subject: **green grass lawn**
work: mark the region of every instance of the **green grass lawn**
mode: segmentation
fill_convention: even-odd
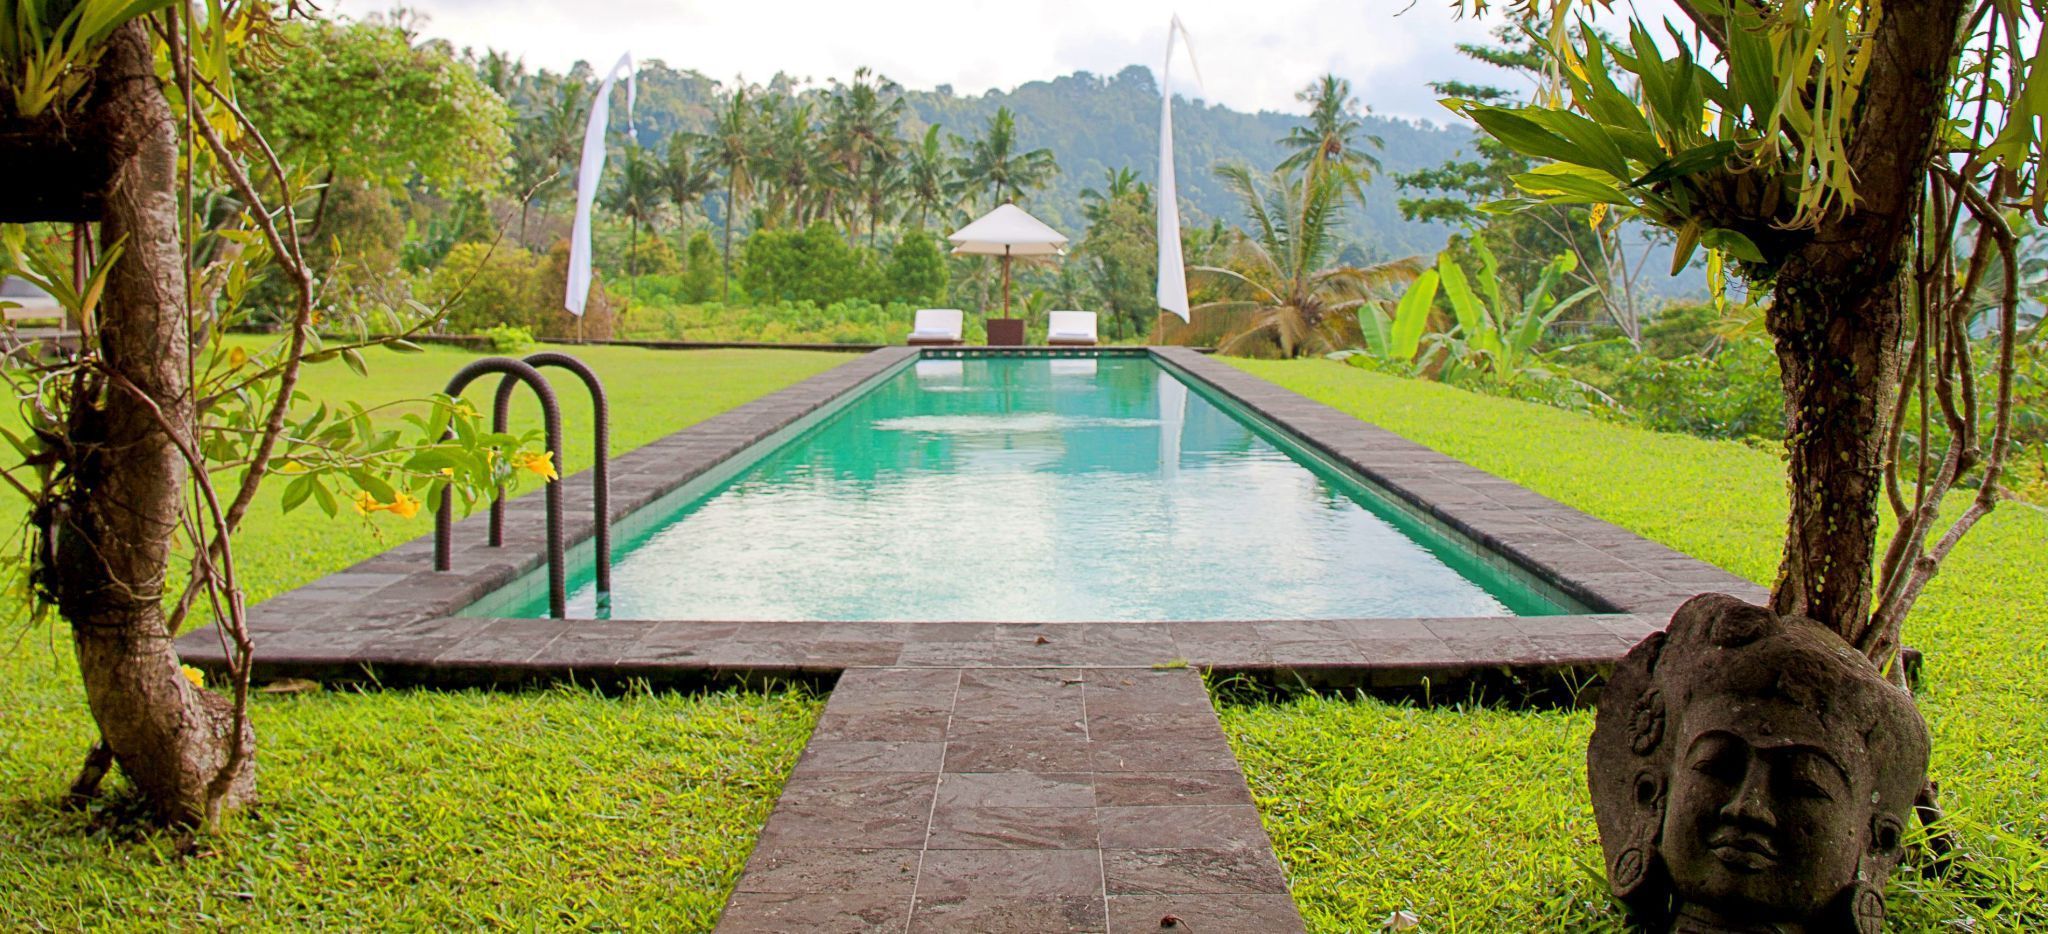
[[[1622,918],[1607,896],[1584,775],[1583,753],[1592,724],[1591,711],[1528,711],[1473,705],[1428,708],[1304,693],[1284,700],[1224,702],[1219,708],[1305,916],[1317,931],[1374,931],[1396,909],[1416,913],[1425,931],[1620,930]],[[1928,653],[1921,699],[1934,739],[1933,774],[1978,873],[1969,884],[1932,883],[1902,871],[1890,887],[1893,930],[2048,930],[2048,577],[2039,567],[2048,546],[2048,514],[2014,503],[1992,514],[1953,554],[1908,621],[1907,642]],[[1786,511],[1783,464],[1773,453],[1744,446],[1622,427],[1554,409],[1468,393],[1442,385],[1387,377],[1325,361],[1229,361],[1241,368],[1762,584],[1774,578]]]
[[[70,815],[53,805],[94,735],[64,630],[55,625],[8,622],[0,634],[0,928],[166,929],[311,926],[355,929],[508,926],[709,930],[822,704],[803,691],[600,696],[570,687],[523,693],[399,691],[335,692],[259,697],[252,711],[260,742],[259,805],[186,853],[171,836],[134,834],[104,811]],[[612,393],[613,452],[624,451],[843,362],[843,354],[748,351],[682,353],[621,348],[575,348],[606,380]],[[254,600],[298,585],[432,529],[427,512],[407,522],[381,513],[374,527],[349,512],[334,520],[309,507],[284,516],[274,490],[259,499],[236,546],[242,577]],[[375,352],[367,380],[334,363],[309,370],[305,388],[315,399],[377,403],[435,391],[473,354],[437,347],[421,355]],[[555,380],[563,392],[568,469],[590,464],[590,408],[572,378]],[[539,423],[532,411],[515,411],[514,427]],[[480,384],[469,396],[486,405],[491,384]],[[18,522],[19,502],[7,502],[6,525]]]

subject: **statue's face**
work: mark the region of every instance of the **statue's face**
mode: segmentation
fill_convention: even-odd
[[[1859,795],[1853,776],[1830,751],[1816,744],[1771,736],[1766,729],[1709,728],[1696,733],[1674,762],[1660,848],[1680,902],[1728,906],[1756,920],[1806,918],[1853,880],[1870,811],[1867,790]]]

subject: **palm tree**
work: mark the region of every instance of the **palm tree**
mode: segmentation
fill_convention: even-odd
[[[1113,203],[1128,195],[1135,194],[1148,211],[1152,203],[1150,186],[1139,180],[1135,172],[1127,166],[1105,172],[1106,183],[1104,189],[1084,188],[1080,194],[1084,218],[1091,228],[1105,219]]]
[[[888,198],[886,189],[894,187],[892,165],[903,145],[897,132],[907,108],[896,84],[883,77],[871,82],[872,71],[864,66],[856,70],[851,84],[837,87],[828,102],[825,138],[830,157],[849,189],[849,213],[854,202],[866,208],[871,246]]]
[[[832,168],[817,146],[812,103],[777,96],[764,100],[761,112],[762,145],[757,170],[760,185],[765,191],[765,216],[771,224],[785,222],[801,227],[813,217],[831,211],[833,186]]]
[[[730,295],[732,227],[736,216],[738,198],[751,197],[754,186],[754,168],[759,148],[758,131],[754,116],[754,106],[748,101],[746,85],[741,82],[729,97],[726,105],[716,118],[713,132],[691,136],[698,146],[702,163],[724,175],[726,193],[723,215],[723,275],[721,301],[729,301]]]
[[[711,168],[701,159],[694,156],[689,145],[689,134],[679,131],[670,138],[666,151],[666,162],[663,179],[667,187],[668,200],[681,212],[700,203],[717,189],[717,179]],[[687,223],[681,223],[682,233],[687,238]]]
[[[1006,201],[1021,201],[1027,192],[1045,188],[1058,168],[1051,150],[1042,148],[1019,153],[1014,115],[1007,107],[1002,107],[991,117],[983,134],[972,141],[954,137],[955,146],[966,150],[954,158],[955,190],[965,202],[972,202],[974,193],[986,192],[989,197],[988,208],[992,209]]]
[[[1359,138],[1363,129],[1362,109],[1352,93],[1349,81],[1329,73],[1297,92],[1296,99],[1310,105],[1307,124],[1292,128],[1278,143],[1292,151],[1277,167],[1282,170],[1306,170],[1312,175],[1334,170],[1345,182],[1345,190],[1364,204],[1363,185],[1380,166],[1378,160],[1366,151],[1363,144],[1383,149],[1383,141],[1367,134]]]
[[[1222,166],[1216,171],[1242,203],[1248,227],[1224,251],[1223,266],[1195,266],[1193,270],[1222,279],[1228,297],[1198,306],[1196,310],[1251,312],[1246,325],[1222,341],[1223,352],[1240,352],[1267,338],[1273,341],[1285,357],[1334,349],[1333,332],[1364,306],[1419,275],[1423,263],[1419,256],[1361,267],[1333,264],[1340,248],[1334,233],[1340,223],[1346,181],[1340,173],[1279,170],[1263,186],[1242,166]]]
[[[652,228],[658,223],[663,205],[668,199],[669,191],[666,167],[635,143],[629,143],[621,153],[619,181],[603,197],[604,206],[628,219],[630,228],[627,261],[628,297],[620,312],[621,319],[629,312],[637,271],[637,239],[641,226]]]
[[[928,127],[920,142],[908,148],[905,158],[897,166],[902,179],[901,187],[909,208],[917,212],[919,231],[925,230],[929,212],[949,206],[949,191],[953,186],[951,166],[940,139],[941,128],[936,124]]]

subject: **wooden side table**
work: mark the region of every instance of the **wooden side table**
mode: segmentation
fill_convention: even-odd
[[[985,321],[987,346],[1022,346],[1025,342],[1025,320],[1018,318],[990,318]]]

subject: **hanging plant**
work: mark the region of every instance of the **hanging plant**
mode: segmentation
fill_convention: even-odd
[[[98,221],[104,207],[99,200],[123,147],[93,122],[79,120],[77,103],[94,92],[91,75],[107,39],[119,25],[170,6],[170,0],[0,0],[0,176],[14,183],[0,187],[0,223]]]

